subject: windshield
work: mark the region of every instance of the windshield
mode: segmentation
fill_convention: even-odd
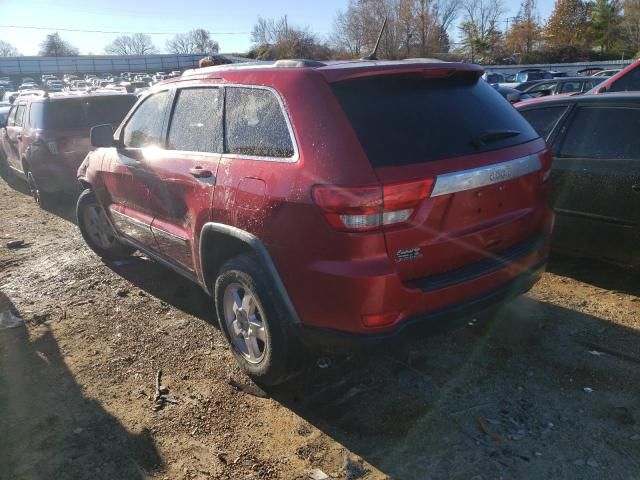
[[[495,89],[483,81],[461,75],[458,79],[426,79],[419,77],[377,77],[359,80],[351,80],[333,84],[332,89],[350,121],[372,165],[376,167],[405,165],[472,154],[510,146],[529,141],[539,137],[536,133]],[[478,145],[476,139],[487,131],[517,130],[517,135]]]
[[[35,127],[45,129],[82,128],[88,128],[101,124],[111,124],[115,127],[119,124],[136,100],[134,96],[123,95],[111,97],[98,97],[87,99],[69,99],[32,104],[31,117]]]

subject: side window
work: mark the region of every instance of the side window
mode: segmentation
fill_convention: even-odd
[[[219,153],[223,153],[222,114],[222,91],[218,88],[187,88],[179,91],[172,117],[169,130],[168,144],[167,148],[173,150]]]
[[[546,83],[541,83],[537,85],[533,88],[532,87],[531,92],[535,92],[547,90],[551,90],[557,85],[553,82],[544,82]]]
[[[581,108],[574,117],[560,148],[559,156],[567,158],[616,159],[640,159],[640,134],[640,109],[608,107],[604,108]]]
[[[278,100],[272,92],[264,89],[228,87],[226,91],[225,134],[226,153],[236,153],[234,154],[286,158],[293,156],[294,152],[292,141],[282,109]]]
[[[162,147],[164,146],[162,135],[163,125],[168,96],[168,91],[162,91],[146,99],[136,110],[130,118],[124,128],[123,142],[126,148],[144,148],[153,146]]]
[[[520,112],[542,138],[546,140],[555,127],[561,117],[566,110],[565,106],[556,107],[541,108],[523,111]]]
[[[15,125],[18,126],[23,126],[24,124],[24,119],[26,106],[24,105],[18,105],[15,118]]]
[[[17,106],[12,106],[9,112],[8,117],[8,121],[7,126],[14,126],[15,124],[16,110],[17,112]]]
[[[41,124],[40,119],[42,118],[44,109],[44,104],[39,102],[31,103],[29,108],[28,121],[25,116],[25,122],[32,128],[41,128],[39,125]]]
[[[565,82],[561,84],[560,93],[569,93],[578,92],[582,90],[582,86],[587,82],[579,83],[581,82]]]
[[[626,74],[616,81],[612,83],[609,89],[610,92],[631,91],[640,91],[640,67],[639,67],[632,70]]]

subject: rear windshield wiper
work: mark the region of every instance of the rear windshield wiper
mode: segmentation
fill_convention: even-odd
[[[512,137],[517,136],[521,134],[521,132],[517,130],[494,130],[492,131],[488,131],[483,133],[471,140],[471,144],[476,148],[479,148],[481,145]]]

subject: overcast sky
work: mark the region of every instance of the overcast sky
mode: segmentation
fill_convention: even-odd
[[[214,39],[218,41],[222,52],[246,52],[250,47],[250,31],[258,16],[275,18],[286,14],[291,24],[308,27],[323,38],[330,32],[335,13],[347,5],[347,0],[304,1],[300,0],[173,0],[0,0],[0,39],[10,42],[24,55],[37,55],[40,43],[47,33],[58,31],[63,38],[78,48],[81,54],[102,54],[105,46],[119,34],[110,33],[67,32],[62,29],[77,29],[106,31],[159,33],[150,36],[160,51],[165,51],[165,41],[174,34],[185,32],[195,28],[204,28],[212,32]],[[538,0],[538,12],[544,20],[552,9],[554,0]],[[506,16],[513,17],[517,12],[521,0],[504,0],[508,11]],[[10,28],[10,26],[38,27],[43,29]]]

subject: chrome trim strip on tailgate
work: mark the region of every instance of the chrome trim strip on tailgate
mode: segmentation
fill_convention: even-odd
[[[431,197],[439,196],[463,191],[494,184],[506,181],[529,174],[541,169],[541,162],[537,153],[520,158],[477,168],[459,171],[446,174],[438,175],[432,192]]]

